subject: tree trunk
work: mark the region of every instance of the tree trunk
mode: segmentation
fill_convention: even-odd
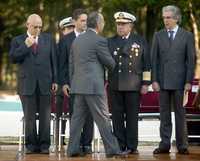
[[[192,0],[189,0],[189,8],[190,16],[192,24],[192,26],[194,34],[195,43],[196,55],[197,60],[196,61],[196,65],[195,76],[196,78],[200,78],[200,56],[199,41],[199,37],[198,32],[197,21],[194,15],[193,10],[193,5],[191,1]]]

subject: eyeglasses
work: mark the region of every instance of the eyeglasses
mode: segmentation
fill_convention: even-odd
[[[42,26],[33,26],[34,29],[38,29],[36,28],[41,29],[42,29]]]
[[[161,18],[166,19],[173,19],[173,17],[171,16],[164,16]]]

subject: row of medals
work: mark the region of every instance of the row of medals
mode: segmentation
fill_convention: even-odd
[[[135,54],[136,58],[139,54],[139,47],[137,47],[137,48],[132,46],[131,51],[131,52]],[[116,56],[118,55],[118,52],[120,48],[117,48],[114,52],[113,54]],[[132,58],[132,55],[130,55],[130,58]]]

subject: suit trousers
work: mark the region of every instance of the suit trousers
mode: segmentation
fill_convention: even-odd
[[[24,108],[25,104],[24,97],[23,95],[19,94],[19,96],[22,106],[23,113],[25,113]]]
[[[85,122],[82,130],[81,133],[80,146],[84,147],[87,146],[91,147],[92,139],[93,141],[94,128],[94,124],[92,116],[90,112],[89,110],[88,115]],[[69,109],[70,119],[71,117],[73,112],[74,96],[73,94],[70,95],[69,104]]]
[[[24,105],[25,126],[25,142],[26,148],[33,151],[34,150],[39,150],[48,149],[50,145],[50,115],[51,111],[50,102],[50,95],[42,95],[39,89],[38,84],[33,95],[23,95]],[[38,132],[37,134],[36,119],[36,113],[40,114],[39,115],[39,125]]]
[[[58,139],[59,135],[58,137],[59,131],[59,118],[62,116],[63,110],[64,94],[63,96],[61,89],[59,89],[56,96],[56,145],[58,145]],[[61,131],[63,135],[65,133],[66,125],[66,120],[62,120],[62,124]],[[62,144],[65,144],[64,139],[64,137],[62,137]]]
[[[180,149],[184,149],[188,147],[187,132],[187,127],[185,115],[185,109],[183,106],[183,90],[161,90],[160,93],[160,133],[161,141],[159,145],[160,148],[165,149],[170,149],[171,141],[172,130],[171,111],[172,108],[171,105],[173,106],[175,114],[175,121],[176,145],[178,150]]]
[[[138,145],[138,115],[140,104],[140,93],[137,91],[119,91],[109,90],[109,95],[111,103],[111,109],[114,133],[118,140],[120,147],[121,150],[123,151],[127,149],[136,150]]]
[[[67,153],[69,155],[80,153],[79,142],[80,144],[81,131],[90,110],[94,120],[97,125],[101,135],[106,153],[109,154],[115,154],[120,152],[119,146],[117,140],[113,134],[112,135],[112,130],[107,103],[107,100],[105,95],[88,95],[84,94],[80,95],[76,94],[75,96],[74,109],[72,116],[71,122],[69,143]]]

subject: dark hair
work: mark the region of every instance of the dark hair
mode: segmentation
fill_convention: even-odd
[[[76,20],[78,19],[80,15],[85,14],[87,14],[85,10],[83,9],[78,8],[80,9],[75,9],[73,12],[72,17],[75,21]]]
[[[99,22],[100,18],[99,12],[93,11],[95,12],[91,12],[88,16],[87,21],[87,27],[90,28],[94,28],[92,29],[96,28]]]

